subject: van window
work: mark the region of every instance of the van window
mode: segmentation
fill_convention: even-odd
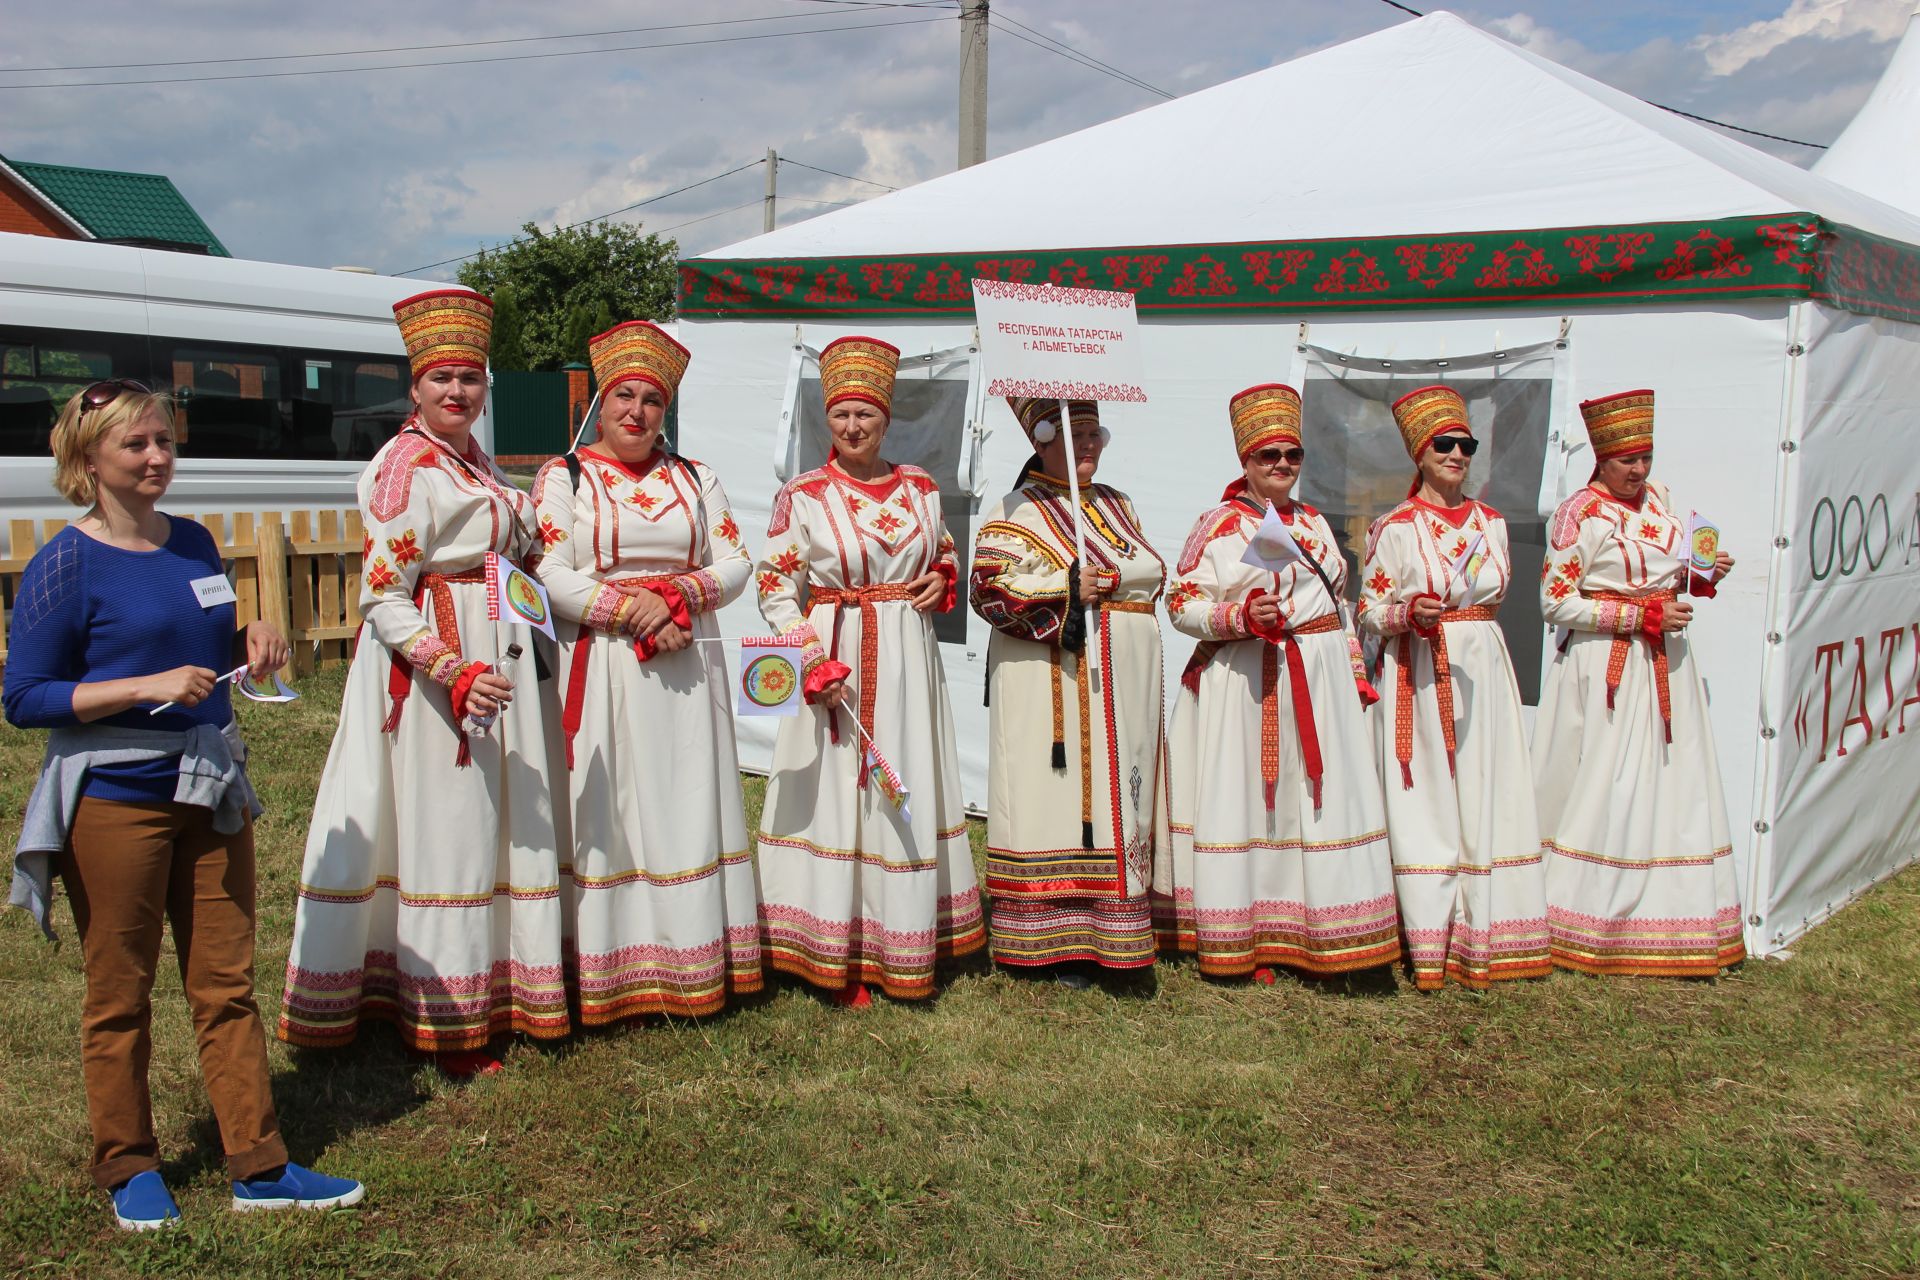
[[[400,359],[341,353],[304,353],[291,398],[292,421],[285,456],[306,459],[367,460],[398,431],[411,410],[405,363]]]
[[[270,348],[211,348],[156,340],[155,361],[169,373],[180,407],[178,436],[183,456],[218,458],[284,457],[286,426],[281,413],[281,364],[279,352]]]
[[[47,456],[52,424],[72,396],[94,382],[113,377],[146,378],[142,338],[118,335],[0,328],[0,456]]]

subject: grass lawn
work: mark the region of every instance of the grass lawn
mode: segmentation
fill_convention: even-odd
[[[1171,963],[1146,988],[1079,991],[967,969],[931,1004],[838,1012],[790,983],[705,1023],[663,1021],[547,1047],[516,1046],[504,1074],[457,1087],[405,1058],[381,1027],[339,1053],[271,1051],[282,1120],[296,1160],[365,1179],[371,1192],[359,1210],[328,1215],[232,1215],[176,974],[162,967],[152,1076],[159,1133],[186,1225],[168,1233],[122,1236],[84,1171],[90,1144],[76,1051],[82,978],[65,905],[57,913],[67,946],[48,948],[21,912],[0,919],[0,1273],[36,1276],[1161,1276],[1860,1276],[1920,1274],[1920,874],[1909,870],[1813,933],[1790,963],[1758,963],[1713,984],[1557,977],[1492,994],[1417,995],[1408,983],[1219,985]],[[310,678],[298,704],[242,708],[268,816],[261,822],[260,1004],[277,1009],[308,807],[331,734],[341,675]],[[0,728],[0,835],[10,849],[41,748],[40,737]]]

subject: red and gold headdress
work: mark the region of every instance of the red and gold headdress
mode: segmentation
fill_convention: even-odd
[[[852,335],[835,340],[822,349],[819,361],[820,377],[826,408],[830,409],[840,400],[861,399],[874,404],[890,417],[892,396],[900,352],[895,346],[874,338]]]
[[[1007,403],[1030,442],[1046,444],[1056,437],[1061,419],[1060,402],[1057,398],[1007,397]],[[1099,421],[1099,404],[1093,401],[1075,400],[1069,402],[1070,413],[1076,424]],[[1044,438],[1036,433],[1043,424],[1049,424],[1053,429],[1044,433]]]
[[[392,305],[409,358],[412,377],[418,378],[430,370],[442,366],[486,368],[494,307],[488,297],[466,289],[447,289],[420,293]]]
[[[1417,462],[1435,436],[1452,430],[1472,434],[1465,402],[1458,392],[1444,385],[1432,385],[1413,390],[1394,402],[1391,410],[1409,456]]]
[[[1229,409],[1237,454],[1242,461],[1260,447],[1283,442],[1301,446],[1301,401],[1298,391],[1284,384],[1270,383],[1249,387],[1230,398]]]
[[[624,381],[637,380],[653,384],[671,403],[690,360],[689,350],[653,323],[637,320],[622,323],[588,340],[589,358],[602,396]]]
[[[1581,402],[1580,408],[1597,462],[1620,456],[1629,456],[1650,451],[1653,447],[1654,393],[1651,389],[1639,389]]]

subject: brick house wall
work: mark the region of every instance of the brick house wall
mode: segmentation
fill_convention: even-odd
[[[41,200],[23,189],[10,177],[0,173],[0,231],[68,239],[81,239],[76,232],[47,209]]]

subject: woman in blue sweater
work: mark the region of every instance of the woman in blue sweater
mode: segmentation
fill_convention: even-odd
[[[290,653],[284,636],[262,621],[237,629],[235,603],[217,545],[203,525],[156,510],[172,478],[174,421],[170,397],[126,380],[96,383],[70,399],[52,433],[56,488],[87,513],[47,542],[28,564],[17,595],[3,693],[6,718],[18,727],[50,729],[47,756],[27,809],[16,860],[12,900],[30,910],[50,936],[51,874],[58,870],[73,910],[87,981],[82,1027],[83,1070],[94,1143],[92,1176],[111,1195],[120,1227],[136,1230],[168,1225],[180,1215],[160,1175],[148,1084],[151,988],[160,956],[163,920],[171,921],[205,1082],[227,1154],[235,1210],[347,1205],[362,1198],[360,1183],[313,1173],[289,1162],[272,1102],[265,1039],[253,992],[255,872],[251,818],[259,812],[222,673],[241,665],[262,673],[282,667]]]

